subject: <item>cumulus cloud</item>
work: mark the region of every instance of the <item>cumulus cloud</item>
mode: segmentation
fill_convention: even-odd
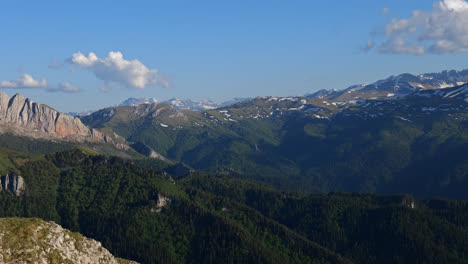
[[[416,55],[420,55],[424,54],[425,50],[425,46],[405,42],[405,40],[401,38],[392,38],[384,43],[379,47],[379,51],[382,53],[389,53],[393,54],[404,53]]]
[[[24,74],[15,80],[11,81],[1,81],[0,84],[0,88],[19,88],[17,89],[26,88],[42,88],[44,89],[48,87],[47,83],[45,79],[40,80],[38,79],[34,79],[31,75],[27,74]]]
[[[66,82],[62,82],[55,86],[48,85],[46,79],[42,78],[42,79],[37,78],[37,79],[28,74],[24,74],[15,80],[11,81],[0,81],[0,88],[9,89],[42,89],[49,92],[57,92],[76,93],[80,91],[80,89]]]
[[[65,65],[56,59],[54,58],[49,62],[48,67],[50,69],[61,69],[65,67]]]
[[[468,2],[464,0],[443,0],[433,4],[432,10],[428,11],[415,10],[409,18],[393,18],[385,27],[384,34],[386,39],[380,44],[379,51],[383,53],[403,53],[421,55],[427,52],[436,54],[449,53],[461,53],[468,52],[468,21]]]
[[[152,85],[158,84],[168,88],[169,82],[161,76],[157,75],[158,69],[150,69],[139,61],[137,60],[125,60],[121,52],[109,52],[106,58],[99,58],[96,54],[91,52],[87,56],[79,52],[74,54],[69,61],[81,68],[86,69],[94,73],[97,78],[110,83],[116,83],[129,88],[142,89]]]

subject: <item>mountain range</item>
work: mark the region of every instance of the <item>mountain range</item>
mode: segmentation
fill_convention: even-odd
[[[160,102],[160,103],[172,105],[175,108],[179,110],[190,110],[194,111],[209,110],[214,109],[235,103],[241,101],[249,100],[252,98],[238,98],[220,103],[216,102],[206,99],[199,101],[195,101],[188,99],[182,100],[174,98],[165,101]],[[158,99],[152,98],[130,98],[126,100],[119,104],[119,106],[137,106],[141,104],[146,104],[159,103]]]
[[[353,94],[349,88],[336,98],[331,91],[328,96],[266,97],[244,100],[213,109],[199,110],[184,110],[179,100],[172,100],[168,103],[161,103],[154,99],[130,99],[120,105],[103,109],[79,118],[60,113],[49,107],[35,103],[19,95],[9,98],[5,93],[1,94],[4,133],[11,133],[22,136],[30,136],[39,133],[51,138],[76,142],[89,141],[110,146],[104,147],[87,143],[90,148],[127,157],[149,156],[171,164],[184,163],[191,170],[226,171],[238,176],[258,180],[288,190],[311,192],[340,190],[345,191],[367,191],[384,193],[405,192],[423,197],[441,195],[456,198],[468,198],[458,187],[460,183],[465,181],[466,174],[462,169],[467,159],[464,155],[448,160],[452,165],[429,169],[422,164],[444,158],[440,153],[463,153],[467,146],[467,117],[468,89],[466,85],[452,86],[462,83],[465,72],[447,71],[437,74],[423,74],[417,77],[406,74],[396,76],[368,85],[357,91],[368,95],[343,101],[336,99],[344,94]],[[418,180],[414,177],[427,170],[432,181],[423,187],[417,185]],[[369,97],[376,91],[396,91],[396,84],[399,88],[399,96]],[[380,165],[374,164],[376,159],[380,159]],[[415,179],[407,178],[408,173]],[[8,141],[3,146],[11,146]]]
[[[223,168],[242,176],[268,182],[290,190],[313,191],[317,188],[324,191],[340,190],[347,191],[407,192],[423,197],[440,195],[457,198],[468,198],[459,186],[467,180],[467,170],[463,169],[468,159],[463,153],[468,153],[467,144],[468,87],[463,85],[451,88],[418,90],[401,97],[361,100],[337,101],[304,97],[261,97],[212,110],[198,111],[178,110],[170,105],[162,104],[141,105],[136,107],[121,106],[104,109],[82,118],[83,122],[93,128],[111,130],[131,142],[141,142],[169,159],[185,163],[199,170],[217,170]],[[432,178],[422,186],[417,184],[422,176]],[[441,160],[452,165],[439,167]],[[456,159],[447,157],[458,154]]]
[[[96,111],[86,116],[71,116],[17,94],[11,97],[0,92],[0,208],[0,229],[0,248],[9,250],[7,255],[0,249],[0,259],[13,261],[12,254],[20,254],[26,262],[39,256],[57,261],[84,259],[102,259],[102,263],[126,262],[113,256],[148,263],[468,263],[468,203],[468,178],[468,85],[461,81],[462,72],[450,72],[414,77],[404,74],[366,86],[355,86],[342,91],[323,91],[314,95],[286,97],[267,96],[216,105],[206,101],[200,102],[130,98],[121,104]],[[62,227],[98,241],[88,240],[79,234],[65,231]],[[56,223],[44,222],[30,217],[35,217]]]
[[[339,101],[346,101],[360,99],[371,99],[400,96],[405,96],[412,92],[421,90],[450,88],[468,83],[468,69],[460,71],[452,70],[448,70],[437,73],[426,73],[418,75],[414,75],[407,73],[397,75],[393,75],[384,80],[380,80],[370,84],[361,84],[353,85],[345,89],[324,90],[323,89],[313,93],[305,95],[306,97]],[[189,99],[183,100],[174,98],[160,103],[172,104],[176,109],[182,110],[183,109],[195,111],[210,110],[230,105],[238,102],[251,100],[254,98],[238,98],[220,103],[205,99],[200,101],[194,101]],[[159,102],[156,98],[129,98],[121,103],[120,106],[136,106],[140,104],[149,104]]]
[[[447,70],[437,73],[425,73],[417,75],[406,73],[398,75],[392,75],[386,79],[380,80],[370,84],[356,84],[344,89],[339,89],[327,90],[323,89],[310,94],[306,94],[305,97],[320,99],[324,99],[341,102],[362,99],[372,99],[392,97],[402,97],[416,91],[449,88],[462,85],[468,82],[468,69],[459,71],[455,70]],[[130,97],[116,106],[137,106],[141,104],[146,104],[159,103],[168,104],[179,110],[188,110],[197,111],[210,110],[227,106],[239,102],[252,100],[254,98],[236,98],[221,103],[206,99],[196,101],[189,99],[180,99],[174,98],[160,102],[157,98],[136,98]],[[74,116],[86,116],[96,111],[88,111],[78,113],[69,113]]]
[[[466,70],[458,71],[454,70],[437,73],[428,73],[417,75],[408,74],[408,73],[390,76],[386,79],[369,84],[361,84],[351,86],[345,89],[333,90],[321,90],[306,96],[313,98],[326,99],[340,101],[344,101],[360,99],[371,99],[400,96],[404,96],[416,91],[435,89],[440,89],[449,88],[462,85],[468,82],[468,69]]]

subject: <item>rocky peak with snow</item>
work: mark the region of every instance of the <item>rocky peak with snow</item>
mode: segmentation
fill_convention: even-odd
[[[171,105],[178,110],[187,110],[196,111],[209,110],[218,108],[233,104],[238,102],[246,100],[250,100],[252,98],[236,98],[221,103],[213,101],[208,99],[204,99],[199,101],[188,99],[182,99],[174,98],[164,101],[159,102],[156,98],[129,98],[118,105],[121,106],[138,106],[144,104],[148,104],[159,103]]]
[[[149,104],[158,103],[158,100],[154,98],[129,98],[118,105],[123,106],[137,106],[143,104]]]
[[[307,96],[313,98],[326,99],[338,101],[346,101],[360,99],[371,99],[400,96],[404,96],[416,91],[452,88],[458,86],[468,83],[468,70],[458,71],[453,70],[449,71],[445,71],[438,73],[426,73],[418,75],[414,75],[407,73],[391,76],[386,79],[369,84],[364,84],[356,85],[340,90],[321,90]]]

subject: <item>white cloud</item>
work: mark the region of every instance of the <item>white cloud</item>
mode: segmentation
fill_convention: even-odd
[[[171,82],[170,82],[168,77],[166,76],[158,75],[156,78],[156,80],[157,84],[165,88],[171,88],[172,86]]]
[[[80,67],[88,70],[95,74],[96,77],[106,82],[113,82],[129,88],[143,89],[152,85],[159,84],[165,87],[170,86],[167,80],[157,74],[158,70],[156,69],[150,69],[139,61],[135,59],[130,61],[124,59],[121,52],[109,52],[107,57],[102,59],[98,57],[95,53],[90,53],[86,56],[80,52],[73,54],[70,62]]]
[[[19,88],[17,89],[26,88],[42,88],[44,89],[48,87],[45,79],[39,80],[34,79],[31,75],[27,74],[24,74],[15,80],[11,81],[1,81],[0,84],[0,88]]]
[[[385,6],[382,10],[382,14],[384,14],[384,15],[390,12],[390,8],[386,7]]]
[[[48,90],[51,91],[64,92],[71,93],[75,93],[80,92],[80,89],[77,87],[72,85],[67,82],[60,82],[56,88],[52,88]]]
[[[420,55],[424,54],[425,50],[425,46],[405,42],[405,40],[400,38],[393,38],[382,44],[379,48],[379,52],[384,53],[394,53],[392,54],[404,53],[416,55]]]
[[[0,81],[0,88],[9,89],[42,89],[49,92],[58,92],[75,93],[80,91],[80,89],[66,82],[62,82],[55,86],[48,85],[46,79],[36,79],[28,74],[24,74],[15,80],[11,81]]]
[[[421,55],[426,52],[439,54],[444,53],[461,53],[468,52],[468,2],[464,0],[443,0],[433,4],[432,10],[428,11],[414,10],[410,18],[394,18],[385,26],[385,32],[386,40],[380,44],[379,51],[385,53],[406,53],[410,54]]]

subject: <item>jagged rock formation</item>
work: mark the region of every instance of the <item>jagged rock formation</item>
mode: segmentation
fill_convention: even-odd
[[[30,99],[25,97],[20,94],[16,94],[10,98],[5,92],[0,92],[0,122],[3,131],[7,128],[14,132],[33,132],[37,134],[42,133],[51,136],[61,138],[75,137],[76,138],[86,138],[102,142],[106,140],[104,135],[100,132],[89,128],[82,123],[79,118],[74,117],[70,115],[59,112],[48,106],[36,103]]]
[[[0,220],[0,263],[10,264],[17,263],[74,263],[93,264],[98,263],[102,264],[137,263],[131,261],[115,258],[107,249],[103,248],[100,242],[85,237],[78,233],[73,233],[52,222],[46,222],[40,219],[28,218],[4,218]]]
[[[23,194],[26,186],[23,177],[20,176],[15,174],[8,174],[5,176],[1,176],[0,179],[1,186],[0,191],[5,191],[9,190],[10,191],[17,196],[19,196]]]

